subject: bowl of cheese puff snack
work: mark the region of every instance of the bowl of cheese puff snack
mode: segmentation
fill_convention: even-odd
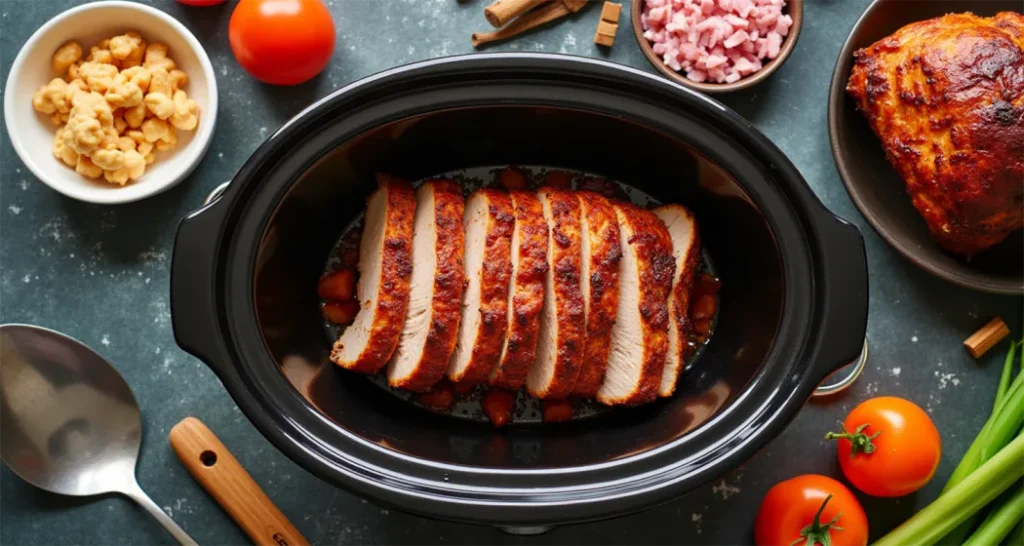
[[[212,64],[196,37],[174,18],[152,7],[129,2],[102,1],[73,8],[53,18],[32,35],[16,57],[8,77],[4,101],[5,120],[12,145],[28,169],[45,184],[72,198],[93,203],[124,203],[138,200],[168,189],[187,177],[201,160],[211,141],[217,114],[217,88]]]

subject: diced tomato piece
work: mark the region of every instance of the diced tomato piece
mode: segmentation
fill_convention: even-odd
[[[696,282],[694,292],[701,295],[706,294],[717,294],[721,287],[721,281],[710,274],[706,272],[702,272]]]
[[[573,415],[572,403],[568,400],[542,400],[543,422],[563,422],[571,420]]]
[[[467,394],[473,390],[477,385],[467,382],[458,382],[453,384],[453,389],[454,393],[461,396]]]
[[[499,172],[498,177],[498,181],[501,186],[510,191],[517,190],[526,190],[528,187],[528,183],[524,174],[518,170],[512,167],[508,167]]]
[[[546,173],[544,183],[545,186],[559,189],[570,189],[573,181],[573,176],[570,172],[558,170],[553,170]]]
[[[359,310],[359,303],[354,300],[347,300],[345,301],[333,301],[325,303],[322,308],[322,314],[324,318],[333,323],[341,325],[347,325],[352,323]]]
[[[449,409],[454,405],[455,399],[451,383],[447,381],[442,381],[437,384],[429,391],[418,395],[417,400],[422,404],[432,409],[440,411]]]
[[[711,294],[703,294],[691,307],[690,318],[696,321],[704,319],[709,319],[714,316],[717,304],[717,301],[715,296]]]
[[[340,301],[349,300],[353,298],[355,294],[355,272],[350,269],[341,269],[330,274],[320,279],[318,286],[318,293],[321,298],[326,299]]]
[[[507,424],[511,419],[515,404],[515,394],[499,389],[490,389],[483,397],[481,401],[482,406],[485,413],[493,424],[497,427],[501,427]]]

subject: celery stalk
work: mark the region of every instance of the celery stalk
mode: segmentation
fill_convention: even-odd
[[[1024,546],[1024,520],[1021,520],[1010,533],[1007,539],[1003,543],[1004,545],[1013,546]]]
[[[976,470],[929,505],[875,543],[875,546],[902,546],[906,545],[925,546],[934,544],[1024,476],[1024,434],[1017,437]]]
[[[1017,342],[1011,341],[1005,360],[994,401],[993,412],[997,411],[1008,390],[1013,373],[1015,350],[1017,346]]]
[[[1018,482],[1014,492],[1000,506],[994,507],[992,514],[971,536],[968,540],[964,542],[962,546],[989,546],[997,544],[1007,536],[1016,524],[1024,518],[1024,484]]]

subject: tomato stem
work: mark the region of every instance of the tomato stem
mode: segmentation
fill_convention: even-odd
[[[829,522],[821,525],[820,518],[828,502],[834,497],[830,493],[824,500],[814,517],[813,522],[805,527],[801,531],[801,538],[796,540],[789,545],[794,546],[805,540],[805,546],[813,546],[816,544],[823,546],[831,546],[831,541],[830,530],[842,531],[845,529],[836,525],[842,514],[841,510]]]
[[[876,432],[870,436],[863,433],[864,429],[870,425],[866,423],[861,425],[855,429],[854,433],[850,433],[846,428],[844,424],[840,423],[842,433],[836,433],[828,432],[826,435],[826,441],[842,438],[850,440],[852,444],[852,447],[850,455],[851,459],[858,453],[872,454],[876,448],[872,441],[880,435],[881,431]]]

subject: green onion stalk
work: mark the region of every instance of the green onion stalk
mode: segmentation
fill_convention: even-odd
[[[967,540],[963,542],[963,546],[990,546],[999,544],[1013,530],[1014,526],[1024,519],[1024,483],[1017,482],[1004,502],[992,511],[989,516]]]
[[[935,544],[968,518],[972,516],[1013,485],[1024,476],[1024,435],[1019,435],[1004,448],[954,486],[941,495],[933,502],[875,543],[875,546],[927,546]]]

